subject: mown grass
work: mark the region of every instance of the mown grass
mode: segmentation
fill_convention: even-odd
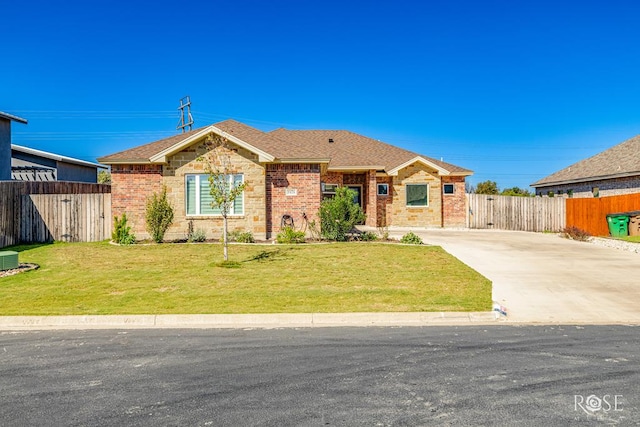
[[[438,247],[393,245],[376,243],[354,243],[307,245],[232,245],[230,251],[231,266],[223,264],[220,244],[177,244],[116,246],[103,242],[14,247],[20,253],[19,261],[40,264],[40,269],[0,279],[0,315],[153,314],[263,313],[338,312],[485,311],[491,308],[491,282]]]
[[[620,237],[619,239],[629,242],[638,243],[640,243],[640,236],[626,236],[624,237]]]

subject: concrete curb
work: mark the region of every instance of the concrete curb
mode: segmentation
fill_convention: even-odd
[[[244,328],[288,328],[394,326],[465,325],[496,324],[500,321],[499,314],[492,312],[458,313],[452,312],[413,312],[409,313],[306,313],[294,314],[290,313],[272,314],[217,314],[195,315],[103,315],[55,316],[10,316],[0,317],[0,331],[74,329],[174,329],[183,328],[187,329]]]

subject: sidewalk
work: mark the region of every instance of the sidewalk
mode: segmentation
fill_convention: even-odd
[[[0,317],[0,331],[72,329],[173,329],[184,328],[188,329],[239,328],[295,328],[324,327],[411,326],[484,325],[501,323],[496,312],[457,313],[453,312],[413,312],[411,313],[334,313],[266,314],[218,314],[196,315],[91,315],[69,316],[12,316]]]

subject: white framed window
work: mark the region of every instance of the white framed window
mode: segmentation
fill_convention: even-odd
[[[424,207],[428,206],[429,200],[428,201],[429,188],[429,184],[405,184],[406,198],[406,206],[411,207]]]
[[[455,192],[455,185],[453,184],[444,184],[443,187],[443,194],[446,195],[453,195]]]
[[[192,216],[203,215],[221,215],[221,209],[211,207],[212,198],[210,191],[209,175],[205,174],[190,174],[185,176],[185,194],[186,214]],[[244,191],[233,201],[229,215],[244,215]],[[236,186],[243,184],[243,174],[230,174],[225,176],[230,186]]]
[[[389,191],[388,184],[384,183],[380,184],[377,184],[377,195],[380,196],[387,196]]]

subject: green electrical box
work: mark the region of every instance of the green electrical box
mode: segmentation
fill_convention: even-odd
[[[0,251],[0,271],[13,269],[18,268],[19,264],[18,259],[18,252],[10,251]]]

